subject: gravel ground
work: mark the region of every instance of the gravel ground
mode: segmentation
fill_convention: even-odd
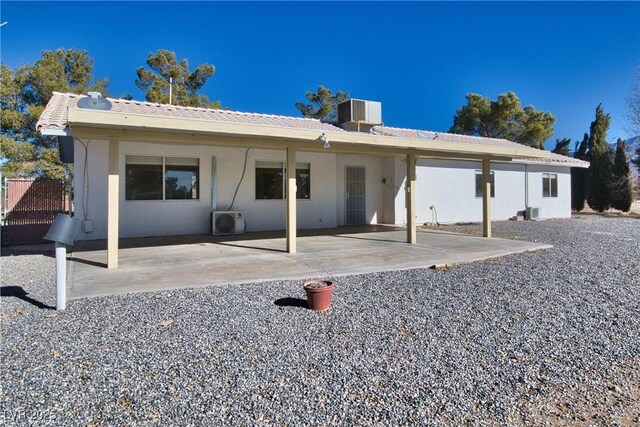
[[[566,220],[494,223],[494,236],[553,243],[553,250],[515,255],[438,271],[421,269],[338,278],[332,309],[319,315],[300,306],[304,297],[300,282],[287,281],[72,300],[63,314],[55,311],[53,254],[3,254],[0,322],[2,367],[0,405],[3,425],[414,425],[639,425],[640,417],[640,223],[638,219],[590,216]],[[480,233],[479,225],[442,227],[449,231]],[[273,302],[288,298],[284,307]]]

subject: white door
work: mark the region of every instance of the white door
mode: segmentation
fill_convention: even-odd
[[[348,166],[346,169],[346,183],[345,187],[346,191],[346,224],[348,225],[365,224],[365,167],[354,167]]]

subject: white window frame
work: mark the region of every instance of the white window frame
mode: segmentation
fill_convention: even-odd
[[[543,198],[558,198],[558,173],[542,173],[542,194]],[[548,180],[549,195],[545,195],[544,187],[545,185],[545,180]],[[554,193],[552,183],[555,179],[555,195]]]
[[[482,184],[480,186],[480,194],[478,194],[477,181],[478,174],[482,183],[482,170],[475,170],[474,178],[475,194],[475,198],[483,198]],[[491,186],[490,197],[495,198],[495,171],[491,169],[490,174],[490,178]]]

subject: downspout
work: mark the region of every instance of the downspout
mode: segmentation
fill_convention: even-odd
[[[528,194],[529,193],[528,189],[528,166],[529,165],[525,164],[525,209],[529,207],[529,202],[528,204],[529,199]]]

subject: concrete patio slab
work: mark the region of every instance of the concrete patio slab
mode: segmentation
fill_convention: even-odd
[[[500,239],[490,239],[438,231],[419,230],[417,245],[406,244],[406,230],[398,227],[378,226],[366,226],[324,230],[300,231],[297,254],[285,253],[284,233],[252,233],[240,236],[188,236],[130,239],[121,239],[119,268],[106,269],[106,241],[77,242],[69,261],[69,298],[78,298],[159,290],[290,279],[328,278],[353,274],[429,267],[436,264],[453,264],[470,262],[517,253],[550,248],[550,245]]]

